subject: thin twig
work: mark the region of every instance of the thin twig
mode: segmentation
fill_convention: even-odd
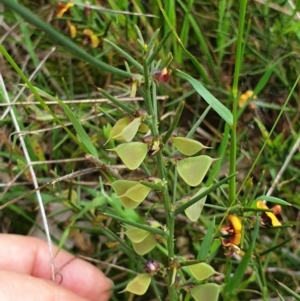
[[[279,5],[274,3],[270,3],[270,1],[266,0],[255,0],[255,2],[265,5],[266,5],[271,8],[284,14],[289,16],[293,15],[293,12],[289,11],[286,7],[283,7]],[[297,12],[294,18],[297,22],[298,21],[300,20],[300,14],[298,13]],[[293,8],[293,2],[290,0],[288,1],[293,9],[295,9],[295,5]]]
[[[292,149],[286,158],[275,179],[272,185],[269,189],[266,195],[269,196],[272,194],[275,188],[278,184],[282,175],[288,166],[296,151],[299,149],[300,145],[300,138],[298,138],[295,143]]]
[[[32,81],[35,77],[36,75],[45,63],[50,56],[55,50],[57,48],[53,47],[45,56],[31,75],[30,74],[29,81]],[[9,112],[11,112],[10,109],[11,105],[13,105],[19,98],[23,93],[26,88],[27,87],[23,86],[18,93],[12,102],[7,102],[8,107],[5,111],[0,118],[0,120],[4,119]]]
[[[159,18],[158,16],[151,14],[145,14],[133,12],[117,10],[108,9],[100,6],[92,5],[87,3],[71,2],[75,5],[88,8],[99,11],[104,12],[115,14],[129,15],[138,16],[148,17],[155,18]],[[69,2],[69,0],[61,0],[58,2]]]
[[[52,242],[49,230],[47,219],[43,202],[41,194],[39,190],[37,190],[36,193],[37,198],[39,205],[42,218],[46,236],[48,244],[49,253],[50,257],[52,273],[52,280],[55,281],[55,273],[56,269],[53,256]],[[19,137],[19,138],[27,164],[30,164],[31,161],[31,159],[28,152],[26,144],[22,136]],[[1,85],[6,102],[9,103],[10,101],[5,85],[2,75],[2,73],[0,73],[0,85]],[[33,167],[30,165],[29,169],[35,189],[39,189],[39,185]],[[17,118],[14,111],[10,108],[9,107],[9,112],[11,116],[14,125],[17,131],[20,131],[20,126],[19,126]]]
[[[0,210],[1,210],[9,206],[10,205],[15,203],[44,188],[50,185],[54,185],[59,182],[64,181],[66,181],[78,176],[95,172],[96,171],[98,171],[102,168],[96,167],[92,167],[94,168],[89,168],[77,171],[58,178],[53,180],[30,191],[25,193],[22,195],[10,201],[9,201],[3,205],[0,206]]]
[[[75,104],[94,103],[101,103],[105,102],[107,103],[111,103],[111,101],[106,98],[102,98],[98,99],[92,99],[72,100],[63,100],[64,103],[69,104]],[[25,101],[23,102],[1,103],[0,102],[0,107],[20,106],[25,105],[38,105],[41,103],[37,101]],[[145,100],[141,97],[123,97],[119,98],[116,98],[121,101],[126,101],[130,102],[135,101],[141,101]],[[56,101],[46,101],[44,102],[48,105],[56,105],[59,103]],[[169,98],[168,96],[157,96],[158,101],[159,100],[165,100]]]

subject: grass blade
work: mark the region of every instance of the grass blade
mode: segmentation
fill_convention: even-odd
[[[36,16],[38,15],[31,12],[19,3],[9,0],[0,0],[4,5],[14,11],[26,20],[26,21],[42,30],[50,37],[61,44],[67,49],[82,59],[99,68],[107,72],[115,74],[121,77],[129,77],[130,75],[125,71],[118,69],[107,64],[102,62],[94,57],[90,55],[79,47],[68,38],[57,31],[51,26],[46,23]]]
[[[84,151],[97,157],[98,155],[97,151],[95,147],[90,138],[82,126],[81,122],[78,119],[74,114],[70,108],[64,102],[57,98],[56,98],[45,92],[36,87],[35,86],[36,91],[41,95],[51,100],[57,101],[60,106],[61,106],[66,114],[73,125],[79,139],[79,142],[77,138],[76,142],[84,149]]]
[[[280,287],[281,287],[288,293],[294,297],[295,297],[296,300],[300,300],[300,296],[294,291],[282,283],[276,280]]]
[[[104,39],[104,41],[108,44],[117,52],[122,56],[123,56],[126,61],[130,63],[137,68],[137,70],[141,73],[143,73],[143,66],[136,61],[133,57],[128,54],[122,49],[109,40],[108,39]]]
[[[279,198],[270,196],[265,196],[264,195],[257,197],[254,201],[254,202],[259,200],[263,200],[277,204],[288,206],[292,206],[293,205]]]
[[[180,77],[188,81],[193,87],[203,98],[216,112],[220,117],[230,125],[232,125],[233,121],[233,117],[231,112],[204,87],[199,81],[179,70],[177,70],[178,73]]]
[[[215,216],[210,223],[209,225],[206,233],[197,256],[197,260],[206,260],[207,256],[208,256],[213,239],[214,235],[215,221]]]

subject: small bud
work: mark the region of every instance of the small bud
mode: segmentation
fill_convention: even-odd
[[[142,121],[144,121],[148,115],[147,111],[144,109],[138,109],[135,113],[135,117],[142,117]]]
[[[166,67],[161,70],[157,69],[152,70],[151,73],[153,79],[156,83],[165,82],[169,79],[171,72],[172,71],[168,71]]]
[[[282,209],[280,205],[279,206],[278,204],[274,206],[270,209],[272,209],[274,214],[276,215],[280,214]]]
[[[130,97],[135,97],[136,95],[137,89],[142,85],[140,84],[144,83],[144,77],[140,74],[132,74],[130,81],[131,83],[131,90]]]
[[[159,271],[161,266],[159,262],[155,260],[151,259],[148,259],[144,267],[147,272],[152,275],[155,274]]]

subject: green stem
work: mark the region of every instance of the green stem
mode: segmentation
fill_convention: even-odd
[[[247,0],[241,0],[240,2],[239,23],[237,43],[236,55],[234,75],[233,86],[232,90],[233,100],[233,110],[232,108],[233,122],[231,132],[231,136],[230,159],[230,174],[235,174],[236,172],[237,145],[237,125],[238,117],[237,119],[238,96],[238,84],[242,60],[243,33],[245,20],[245,16],[247,4]],[[229,182],[229,199],[232,206],[236,200],[236,177],[232,177]]]
[[[157,125],[157,121],[155,117],[156,115],[154,111],[151,95],[150,85],[149,70],[147,66],[146,59],[144,59],[144,64],[143,62],[144,68],[144,77],[145,83],[144,85],[145,89],[145,93],[144,98],[145,96],[145,101],[147,108],[152,120],[152,122],[150,122],[150,128],[153,136],[156,137],[158,133]]]
[[[164,136],[163,135],[162,141],[163,145],[167,143],[169,139],[175,130],[177,126],[179,121],[182,114],[183,108],[184,110],[185,103],[183,100],[179,105],[177,109],[173,120],[168,130]]]
[[[157,0],[158,5],[160,9],[165,20],[172,31],[177,40],[177,42],[182,49],[185,55],[190,58],[192,62],[202,77],[204,83],[208,83],[209,81],[207,74],[203,67],[197,60],[184,46],[179,36],[176,31],[175,27],[173,26],[176,24],[172,24],[162,4],[161,0]]]
[[[126,112],[130,115],[134,115],[135,114],[135,110],[131,108],[131,107],[124,103],[125,102],[120,101],[110,94],[105,91],[104,89],[100,88],[98,88],[98,90],[101,94],[112,102],[116,107],[120,108]]]
[[[150,128],[153,136],[156,137],[159,135],[158,126],[158,119],[157,112],[154,111],[154,107],[157,108],[155,104],[156,100],[156,87],[152,86],[152,96],[151,94],[151,90],[149,72],[146,59],[144,59],[144,64],[145,92],[145,101],[149,114],[152,116],[150,124]],[[174,256],[174,227],[175,223],[174,220],[175,218],[172,212],[171,207],[171,201],[168,189],[166,188],[163,193],[163,203],[166,216],[166,223],[168,230],[166,233],[167,235],[168,262],[168,266],[171,267]],[[167,179],[167,174],[166,169],[164,164],[164,160],[161,150],[156,155],[156,161],[158,169],[159,177],[163,180]],[[173,269],[170,268],[168,271],[168,281],[169,299],[173,301],[177,301],[178,297],[175,286],[171,285],[172,281]]]
[[[190,200],[184,204],[180,207],[176,209],[173,213],[174,216],[176,216],[183,212],[186,209],[191,206],[198,201],[210,193],[214,191],[222,185],[230,181],[230,179],[235,178],[236,174],[232,174],[222,180],[216,184],[211,186],[202,193],[194,197]]]
[[[132,221],[128,219],[122,218],[118,216],[107,212],[103,212],[102,215],[110,217],[123,223],[140,229],[147,231],[153,234],[160,235],[158,236],[166,237],[166,233],[162,230],[146,225]]]

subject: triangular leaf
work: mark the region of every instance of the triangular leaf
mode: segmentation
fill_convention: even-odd
[[[148,150],[148,148],[147,144],[140,142],[132,142],[128,143],[124,143],[111,150],[111,151],[115,151],[126,166],[129,170],[134,170],[138,168],[145,158]]]
[[[157,242],[155,239],[154,235],[150,233],[142,242],[138,243],[136,243],[132,242],[133,247],[135,251],[138,255],[144,255],[151,251],[155,246],[156,246]]]
[[[122,130],[121,134],[121,138],[127,142],[133,141],[132,140],[135,136],[141,124],[141,121],[142,117],[139,117],[134,119]]]
[[[138,131],[139,132],[145,134],[149,129],[148,125],[147,125],[144,123],[142,123],[139,128]]]
[[[120,180],[116,180],[118,181],[114,181],[111,185],[123,206],[127,209],[135,209],[140,203],[141,202],[137,202],[131,199],[126,196],[124,196],[129,189],[135,186],[140,184],[140,183],[136,181]]]
[[[110,132],[110,134],[107,142],[106,143],[112,139],[118,140],[122,140],[121,133],[125,127],[129,124],[131,120],[130,117],[124,117],[120,119],[119,119],[112,128]]]
[[[197,221],[200,216],[204,205],[206,201],[207,196],[204,197],[189,207],[185,210],[185,213],[189,219],[190,220],[193,222]],[[193,197],[194,197],[204,192],[204,191],[208,188],[204,187],[200,189],[199,190]]]
[[[205,284],[196,286],[191,289],[191,294],[193,298],[197,301],[202,301],[206,300],[213,301],[217,301],[219,296],[220,288],[220,286],[214,283],[209,283]]]
[[[114,190],[118,197],[119,196],[125,194],[126,191],[132,187],[133,187],[139,183],[140,182],[135,181],[123,180],[115,180],[111,185],[111,186]]]
[[[133,119],[133,120],[129,117],[125,117],[118,120],[111,130],[108,141],[107,142],[114,138],[116,140],[130,142],[135,136],[140,127],[141,123],[142,117],[138,117]]]
[[[188,267],[190,271],[195,278],[200,281],[204,280],[216,273],[216,271],[209,265],[203,262],[201,263],[196,264],[192,265],[189,265]]]
[[[204,145],[199,142],[195,140],[184,137],[172,137],[171,139],[174,145],[178,150],[178,151],[187,156],[191,156],[195,154],[201,150],[201,149],[206,148]]]
[[[126,292],[126,291],[132,293],[136,295],[144,295],[148,289],[149,286],[151,282],[151,276],[148,274],[138,274],[134,279],[129,282],[124,290],[119,293]]]
[[[142,202],[147,196],[151,190],[152,189],[148,187],[139,183],[138,184],[128,189],[124,195],[125,196],[136,202]]]
[[[201,155],[203,156],[198,156],[184,159],[179,161],[177,164],[177,170],[179,174],[186,183],[190,186],[198,186],[202,181],[210,167],[212,162],[215,160],[210,157],[205,155]]]
[[[120,202],[121,202],[124,207],[124,208],[129,209],[134,209],[138,207],[140,203],[141,202],[136,202],[126,197],[119,197]]]
[[[143,241],[143,240],[151,233],[145,230],[133,227],[129,229],[125,232],[125,233],[131,241],[135,243],[139,243]]]

